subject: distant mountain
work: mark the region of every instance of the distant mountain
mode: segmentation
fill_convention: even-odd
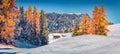
[[[74,24],[79,22],[80,21],[83,14],[79,14],[69,13],[71,14],[67,13],[69,14],[65,13],[63,14],[55,13],[46,13],[46,17],[47,19],[49,32],[52,32],[50,33],[55,32],[62,32],[66,30],[71,27],[74,27]]]

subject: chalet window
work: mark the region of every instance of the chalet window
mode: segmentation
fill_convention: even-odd
[[[61,37],[59,36],[53,36],[53,39],[57,39]]]

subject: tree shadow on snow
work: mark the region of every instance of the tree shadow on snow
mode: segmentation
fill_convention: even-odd
[[[0,52],[0,54],[16,54],[16,52]]]
[[[11,50],[13,48],[0,48],[0,50]]]

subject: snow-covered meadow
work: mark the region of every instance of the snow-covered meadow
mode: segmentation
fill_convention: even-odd
[[[120,54],[120,24],[115,24],[117,25],[111,25],[107,28],[110,30],[107,35],[109,36],[105,37],[107,36],[93,35],[84,35],[76,37],[70,37],[71,35],[71,33],[67,33],[68,36],[65,38],[61,38],[57,40],[52,40],[51,38],[50,42],[51,43],[45,46],[34,48],[20,48],[10,47],[2,45],[0,45],[0,53],[4,53],[9,54],[9,53],[13,54],[11,53],[16,54]]]

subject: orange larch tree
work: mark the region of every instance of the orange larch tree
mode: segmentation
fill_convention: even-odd
[[[2,9],[0,13],[2,13],[0,15],[1,15],[0,19],[1,17],[0,22],[2,25],[0,28],[0,37],[2,42],[6,44],[12,44],[14,39],[14,33],[15,25],[14,18],[15,14],[14,16],[13,14],[10,10],[11,7],[9,6],[11,5],[10,2],[14,2],[15,0],[14,1],[6,0],[2,0],[1,3],[2,1],[2,5],[0,5],[2,7],[0,9]]]
[[[91,34],[96,34],[96,29],[98,29],[98,21],[99,23],[98,16],[99,18],[98,13],[99,11],[98,6],[95,6],[93,10],[92,15],[93,17],[90,19],[89,24],[88,33]]]
[[[107,31],[108,31],[107,27],[109,23],[105,18],[106,14],[105,16],[105,10],[103,4],[99,10],[98,6],[95,6],[92,12],[92,18],[91,19],[86,15],[83,16],[83,18],[79,24],[80,24],[79,28],[77,27],[75,28],[75,32],[72,34],[78,34],[76,35],[85,34],[89,34],[102,35],[107,35]],[[78,29],[77,30],[77,28],[78,28]],[[77,33],[77,31],[78,31],[78,32]]]
[[[84,14],[80,23],[79,22],[80,32],[81,36],[83,34],[88,34],[88,23],[90,18],[89,17],[87,14]]]
[[[33,36],[34,40],[34,44],[38,46],[40,46],[40,36],[39,38],[40,34],[40,14],[41,13],[37,12],[37,9],[35,5],[34,8],[32,21],[32,28],[35,30],[31,30],[34,32],[34,38]]]
[[[105,14],[104,6],[102,5],[100,9],[96,6],[95,5],[94,9],[92,13],[92,17],[93,16],[89,23],[89,34],[103,35],[107,35],[106,34],[108,30],[106,29],[108,25],[108,22],[105,18],[106,15]]]
[[[28,10],[26,12],[26,18],[27,22],[31,23],[32,19],[32,7],[30,6],[28,6]]]
[[[36,6],[34,6],[33,19],[33,23],[34,21],[36,33],[39,33],[40,31],[40,20],[39,16],[40,18],[40,13],[37,12]]]
[[[105,18],[106,14],[105,16],[105,10],[103,4],[99,10],[99,11],[98,15],[99,13],[98,21],[99,19],[98,23],[99,21],[98,25],[98,29],[96,29],[96,34],[99,35],[107,35],[107,31],[108,31],[107,27],[109,23],[108,22]]]

